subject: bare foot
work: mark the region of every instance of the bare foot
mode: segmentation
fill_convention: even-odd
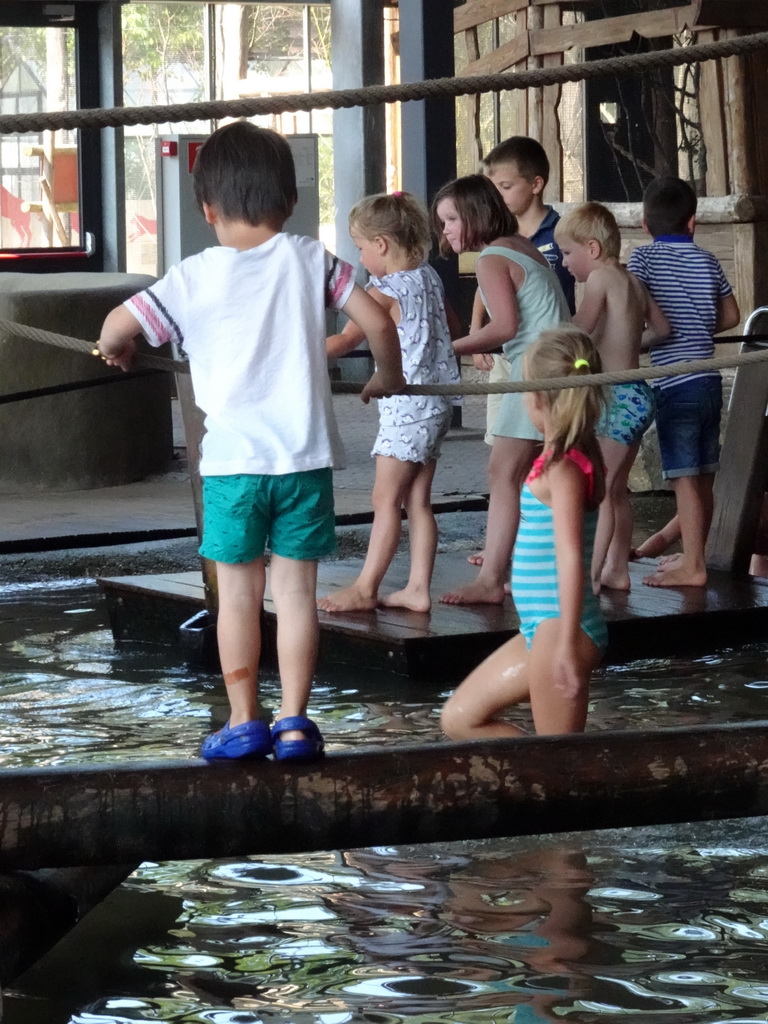
[[[611,570],[604,568],[601,576],[600,583],[601,587],[614,590],[623,591],[629,591],[631,588],[631,583],[628,571],[615,570]]]
[[[374,611],[378,605],[378,597],[364,594],[357,586],[353,585],[340,591],[334,595],[328,595],[319,599],[317,603],[318,609],[329,613]]]
[[[475,566],[482,566],[484,561],[484,552],[480,552],[471,554],[467,558],[468,563]]]
[[[502,604],[505,597],[505,588],[503,584],[487,583],[479,578],[472,583],[443,595],[438,599],[442,603],[453,605],[486,604]]]
[[[690,572],[681,565],[678,567],[662,569],[650,576],[643,579],[643,584],[652,587],[664,587],[668,588],[679,587],[705,587],[707,582],[706,570]]]
[[[682,560],[682,553],[677,553],[675,554],[668,555],[659,559],[658,566],[659,564],[659,570],[667,571],[671,568],[677,567]]]
[[[380,607],[404,608],[417,612],[429,612],[431,608],[431,600],[428,592],[421,590],[411,589],[407,587],[401,590],[382,597],[379,602]]]

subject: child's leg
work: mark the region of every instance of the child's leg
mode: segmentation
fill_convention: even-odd
[[[590,677],[601,661],[602,653],[592,640],[580,629],[572,655],[576,661],[580,684],[579,691],[573,699],[569,699],[557,687],[554,673],[553,652],[558,645],[561,619],[545,619],[538,627],[532,641],[528,666],[528,677],[530,681],[530,698],[536,735],[564,734],[583,731],[587,719]]]
[[[522,634],[517,634],[482,662],[460,685],[444,705],[441,715],[441,726],[450,739],[459,740],[522,736],[527,734],[521,728],[497,719],[497,715],[505,709],[529,698],[529,654]]]
[[[631,558],[657,557],[663,554],[671,546],[679,540],[681,535],[679,516],[676,514],[664,527],[645,540],[642,544],[631,552]]]
[[[374,518],[365,562],[358,578],[348,587],[333,595],[323,597],[317,603],[317,607],[326,612],[369,611],[377,608],[379,587],[397,550],[402,528],[401,511],[404,501],[421,464],[403,461],[389,456],[376,456],[376,473],[372,499],[374,511]]]
[[[487,396],[486,418],[486,429],[484,441],[488,446],[493,446],[495,437],[493,430],[494,424],[501,405],[503,396],[499,394],[492,394]],[[503,383],[510,380],[511,366],[509,362],[503,355],[493,354],[493,364],[488,376],[488,383]],[[471,565],[482,566],[485,553],[481,551],[468,556],[467,560]]]
[[[706,473],[695,476],[683,476],[672,479],[680,524],[683,551],[680,558],[658,569],[656,573],[642,580],[646,585],[655,587],[706,586],[707,574],[705,555],[705,546],[713,515],[713,494],[714,474]]]
[[[277,653],[282,695],[281,706],[276,719],[305,715],[307,708],[316,662],[319,632],[316,601],[317,561],[285,558],[273,553],[270,564],[270,592],[275,605],[277,624]],[[302,732],[286,731],[281,735],[284,741],[303,738]]]
[[[639,448],[639,443],[629,446],[606,437],[600,437],[600,445],[606,468],[606,494],[599,511],[592,567],[593,592],[598,594],[602,586],[625,591],[630,589],[628,565],[632,531],[632,513],[628,495],[628,481],[630,472]]]
[[[231,709],[230,726],[236,726],[258,718],[258,696],[257,677],[261,646],[260,620],[265,586],[265,571],[263,557],[250,562],[237,564],[216,563],[219,598],[217,633],[220,661]]]
[[[505,595],[504,586],[509,577],[511,556],[519,525],[520,491],[541,444],[533,440],[496,436],[489,463],[489,478],[490,496],[483,564],[475,581],[441,596],[440,601],[449,604],[502,603]]]
[[[408,520],[411,564],[408,583],[405,588],[381,598],[380,605],[390,607],[404,607],[412,611],[428,612],[431,606],[430,587],[436,552],[438,535],[437,526],[431,503],[431,490],[437,463],[435,458],[424,464],[418,464],[417,471],[404,502]]]

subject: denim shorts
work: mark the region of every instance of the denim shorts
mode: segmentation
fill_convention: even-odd
[[[203,477],[203,539],[199,552],[205,558],[228,564],[246,563],[262,556],[268,544],[273,554],[297,560],[316,560],[332,553],[336,547],[332,470],[324,468],[315,470],[278,475],[236,475]]]
[[[715,473],[719,467],[720,443],[719,439],[722,404],[722,379],[718,376],[698,378],[657,392],[656,420],[664,479]]]

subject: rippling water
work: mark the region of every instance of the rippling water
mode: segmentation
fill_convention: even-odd
[[[609,845],[599,832],[560,841],[525,839],[210,862],[146,864],[83,922],[71,937],[6,995],[6,1024],[127,1024],[138,1021],[198,1024],[529,1024],[544,1021],[746,1024],[768,1020],[768,853],[728,841],[728,823],[690,826],[691,837],[670,842],[666,830],[626,830]],[[194,756],[204,735],[227,716],[220,681],[179,665],[173,651],[113,646],[99,595],[91,586],[20,590],[0,603],[0,719],[3,766]],[[684,661],[645,661],[607,668],[595,683],[590,728],[632,728],[765,718],[766,647],[755,646]],[[332,747],[436,740],[444,688],[347,675],[317,682],[311,709]],[[264,683],[265,704],[272,705],[278,693],[273,679]]]
[[[197,756],[203,736],[226,721],[226,698],[219,678],[185,667],[174,650],[140,645],[114,646],[101,597],[96,587],[83,585],[66,588],[23,588],[0,602],[0,727],[3,737],[0,767]],[[689,659],[649,659],[605,668],[593,683],[589,729],[596,730],[704,724],[765,718],[768,699],[767,646],[754,645]],[[440,741],[439,710],[451,688],[366,672],[363,679],[346,669],[316,682],[310,706],[331,750],[354,746],[364,737],[365,746]],[[269,677],[262,682],[262,695],[267,712],[279,703],[279,686]],[[529,729],[532,725],[527,707],[512,710],[509,717]]]
[[[231,861],[145,864],[122,889],[116,906],[97,908],[98,928],[90,927],[90,942],[55,953],[6,999],[7,1024],[126,1024],[142,1020],[184,1024],[439,1024],[525,1024],[563,1020],[586,1022],[630,1021],[712,1024],[767,1021],[768,860],[761,851],[692,843],[678,848],[601,846],[600,832],[564,842],[520,840],[363,850]],[[153,923],[126,927],[129,918]]]

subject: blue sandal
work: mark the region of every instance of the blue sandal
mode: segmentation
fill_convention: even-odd
[[[312,761],[322,757],[324,753],[324,740],[316,724],[310,719],[303,716],[291,716],[276,721],[271,730],[273,749],[276,760]],[[280,740],[281,733],[294,730],[303,732],[306,738],[299,740]]]
[[[232,727],[228,723],[220,730],[210,735],[204,740],[201,753],[204,759],[229,759],[267,757],[272,751],[272,742],[267,722],[254,720]]]

